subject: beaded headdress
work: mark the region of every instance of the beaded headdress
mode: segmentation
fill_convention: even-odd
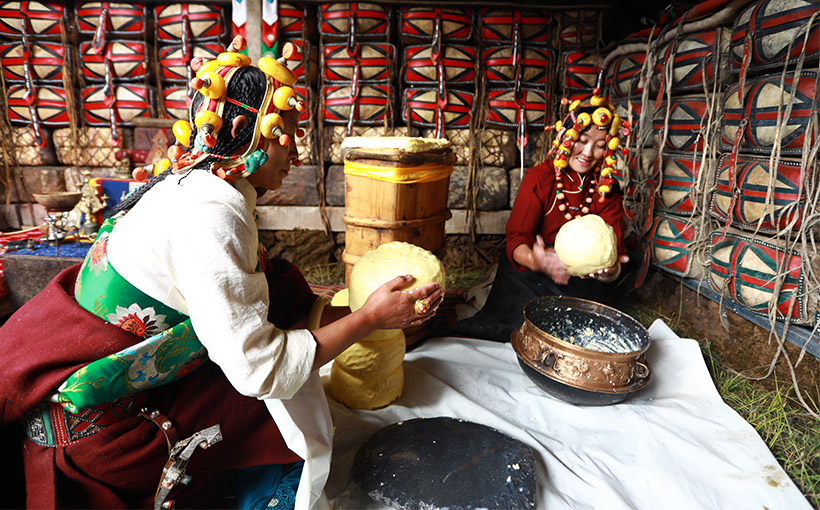
[[[572,148],[582,132],[594,124],[594,128],[607,131],[605,140],[606,148],[599,179],[596,186],[590,186],[589,195],[586,199],[586,205],[581,210],[582,214],[589,212],[589,206],[596,191],[599,196],[599,201],[603,201],[606,194],[610,192],[615,181],[614,176],[620,175],[615,166],[617,162],[615,155],[620,147],[624,155],[628,154],[626,147],[621,148],[621,138],[629,135],[629,122],[621,120],[614,107],[601,94],[600,88],[595,88],[587,106],[594,108],[592,114],[578,111],[584,101],[580,100],[569,101],[566,97],[560,101],[563,106],[569,105],[568,113],[564,120],[556,121],[555,128],[559,135],[553,141],[553,145],[548,154],[553,160],[557,181],[559,200],[564,199],[561,180],[562,170],[568,166],[568,159],[572,152]],[[568,219],[572,219],[572,214],[559,207]],[[562,134],[560,131],[566,127]]]
[[[193,129],[189,121],[177,121],[172,128],[176,143],[168,148],[167,157],[154,165],[136,169],[133,176],[142,181],[152,169],[154,176],[172,167],[174,173],[183,173],[209,158],[216,160],[210,163],[210,170],[220,178],[231,181],[249,176],[266,163],[268,157],[266,151],[268,141],[275,138],[283,147],[291,143],[290,135],[283,133],[284,125],[280,112],[295,109],[300,112],[305,111],[305,104],[297,98],[293,86],[298,78],[287,66],[287,59],[295,55],[296,47],[289,43],[284,45],[281,58],[263,57],[258,60],[258,68],[266,75],[266,88],[261,104],[249,105],[227,95],[229,85],[237,70],[251,65],[251,58],[241,53],[246,44],[243,36],[237,36],[222,54],[211,60],[193,58],[190,64],[196,75],[191,81],[191,88],[203,96],[200,101],[192,101],[189,115],[196,129],[196,135],[192,141]],[[223,111],[227,102],[257,115],[251,142],[242,154],[228,155],[218,154],[214,150],[221,129],[230,129],[232,138],[247,122],[247,116],[237,115],[229,126],[223,126]]]

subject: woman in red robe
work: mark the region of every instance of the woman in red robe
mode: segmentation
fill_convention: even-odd
[[[555,157],[527,170],[522,181],[506,226],[506,255],[500,258],[492,288],[485,304],[475,316],[458,322],[453,330],[456,334],[499,341],[509,341],[513,330],[521,324],[524,307],[534,297],[549,295],[565,295],[606,303],[611,293],[611,286],[621,276],[622,268],[629,260],[623,241],[624,218],[623,195],[612,175],[614,171],[613,139],[621,134],[619,122],[602,98],[594,94],[593,98],[584,102],[576,101],[570,108],[570,113],[558,127]],[[565,265],[558,257],[553,247],[557,233],[567,221],[586,214],[597,214],[614,229],[618,245],[618,258],[614,265],[583,277],[570,276]]]

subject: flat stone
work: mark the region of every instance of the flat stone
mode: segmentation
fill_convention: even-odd
[[[345,188],[344,165],[331,165],[328,169],[325,180],[325,198],[327,206],[337,206],[344,207],[345,203]]]
[[[520,169],[513,169],[509,171],[510,192],[509,199],[509,209],[512,209],[516,197],[520,188],[522,177]]]
[[[508,200],[509,189],[507,172],[503,168],[497,167],[484,166],[477,169],[475,186],[477,187],[476,210],[497,210],[506,208]],[[463,209],[468,208],[467,197],[467,183],[470,169],[466,166],[455,166],[450,178],[448,197],[448,207],[452,209]]]
[[[536,471],[534,455],[530,447],[487,426],[448,417],[402,421],[385,427],[365,441],[355,455],[352,473],[354,482],[373,499],[394,508],[405,510],[438,509],[461,510],[485,508],[524,509],[535,509]]]
[[[524,151],[524,165],[526,169],[543,163],[547,158],[547,154],[551,146],[552,137],[550,132],[546,132],[542,130],[534,130],[528,132],[528,141]]]
[[[281,187],[277,190],[269,191],[257,200],[257,205],[295,205],[314,206],[319,204],[319,195],[316,187],[318,167],[310,165],[304,165],[299,167],[292,167],[289,176],[284,179]]]
[[[74,248],[79,243],[67,243],[58,247],[40,244],[40,251],[54,255],[33,255],[27,250],[8,253],[2,256],[5,282],[7,287],[9,300],[12,310],[16,310],[44,288],[61,270],[81,262],[90,245]]]
[[[27,167],[18,166],[10,168],[11,177],[10,182],[11,196],[10,198],[11,202],[34,202],[32,193],[46,193],[60,191],[66,191],[65,180],[63,174],[63,167],[49,166]]]

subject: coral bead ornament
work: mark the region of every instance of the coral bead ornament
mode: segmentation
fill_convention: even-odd
[[[190,62],[190,66],[192,70],[196,73],[206,61],[204,58],[200,57],[194,57]]]
[[[142,182],[147,180],[148,174],[148,170],[143,167],[136,167],[132,172],[132,177],[134,180]]]
[[[198,112],[195,118],[195,123],[199,131],[195,144],[197,149],[203,152],[210,152],[210,148],[213,148],[216,144],[216,138],[222,126],[222,118],[215,113],[209,110],[203,110]]]
[[[167,156],[173,161],[177,160],[183,153],[183,149],[180,145],[174,144],[169,147],[167,151]]]
[[[240,52],[244,50],[247,46],[245,38],[241,35],[236,35],[233,39],[227,49],[228,52]]]
[[[292,58],[298,54],[298,48],[292,42],[288,42],[283,45],[282,51],[282,57],[287,60]]]
[[[186,147],[190,146],[192,130],[191,125],[186,121],[179,120],[181,121],[176,121],[173,125],[172,130],[177,142]]]
[[[268,139],[272,139],[280,136],[283,134],[284,122],[281,116],[276,113],[271,113],[264,117],[261,124],[260,131],[263,136]]]
[[[599,201],[603,200],[606,193],[611,192],[614,181],[613,175],[619,175],[619,171],[615,167],[617,160],[615,156],[619,148],[626,157],[629,151],[621,145],[621,139],[618,135],[625,137],[629,135],[629,123],[621,119],[619,115],[614,113],[614,107],[602,96],[600,87],[596,87],[593,91],[593,95],[587,102],[577,99],[571,102],[566,98],[562,98],[561,102],[562,106],[570,105],[565,119],[557,121],[555,125],[557,137],[552,143],[553,147],[548,153],[553,159],[556,175],[556,179],[559,183],[564,169],[568,166],[567,155],[572,153],[572,146],[593,122],[597,129],[606,130],[605,143],[605,152],[603,156],[604,169],[601,171],[601,162],[597,162],[595,172],[600,172],[601,180],[598,190],[600,196]],[[586,200],[587,205],[592,202],[591,195],[595,190],[590,188],[590,196]],[[582,214],[586,214],[590,210],[586,206],[580,209]],[[564,125],[572,127],[561,132]],[[599,75],[599,83],[603,76]],[[591,115],[586,111],[592,111]]]
[[[282,63],[272,57],[261,57],[258,62],[258,67],[269,76],[270,76],[287,87],[291,87],[296,81],[296,75]]]
[[[296,92],[290,87],[281,87],[275,91],[273,98],[274,106],[280,110],[287,111],[296,107],[299,102],[296,96]]]
[[[191,80],[191,87],[197,90],[204,95],[209,98],[218,100],[223,98],[226,91],[226,87],[224,79],[218,74],[211,71],[207,71],[196,77]]]
[[[289,146],[294,135],[284,133],[284,123],[280,115],[282,111],[294,109],[300,112],[305,111],[305,103],[299,100],[293,88],[298,78],[287,66],[287,59],[297,54],[294,44],[284,44],[283,57],[276,59],[265,57],[258,61],[258,70],[241,69],[253,66],[251,59],[240,53],[248,46],[244,37],[236,36],[222,53],[210,60],[198,58],[191,60],[191,68],[196,74],[189,84],[197,93],[190,103],[193,128],[190,124],[181,122],[174,125],[174,133],[178,144],[168,149],[169,163],[177,173],[183,173],[198,165],[210,165],[210,171],[221,178],[231,181],[247,177],[263,165],[267,159],[265,139],[277,139],[280,144]],[[242,150],[230,150],[231,144],[221,142],[228,136],[220,134],[224,123],[231,139],[241,140]],[[231,82],[240,76],[242,85],[234,87]],[[251,88],[250,82],[257,84]]]

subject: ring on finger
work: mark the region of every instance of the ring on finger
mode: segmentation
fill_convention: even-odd
[[[419,315],[422,315],[427,312],[430,308],[430,302],[425,299],[419,299],[414,302],[414,312]]]

